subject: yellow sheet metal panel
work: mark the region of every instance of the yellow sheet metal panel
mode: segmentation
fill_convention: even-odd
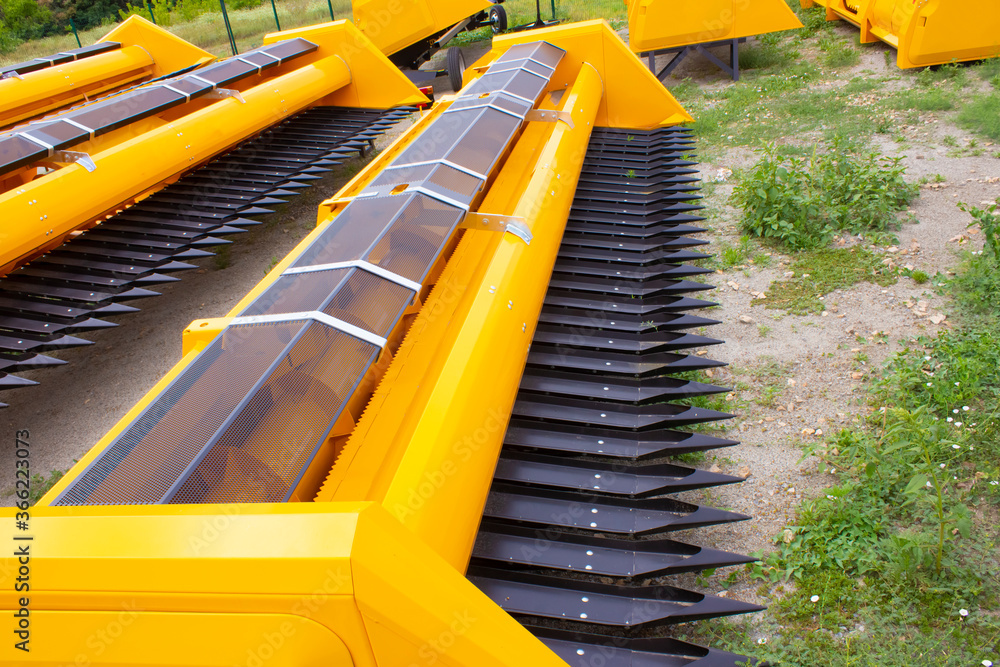
[[[570,86],[585,61],[597,69],[606,90],[594,124],[599,126],[645,128],[689,122],[693,120],[669,92],[629,49],[604,20],[594,20],[494,37],[492,50],[475,63],[473,68],[477,70],[514,44],[535,41],[541,39],[565,49],[567,53],[552,80],[554,88]]]
[[[954,61],[964,61],[995,57],[1000,57],[1000,3],[975,0],[932,0],[914,10],[901,34],[898,63],[900,67],[922,67]]]
[[[380,508],[374,507],[361,513],[353,553],[353,563],[357,603],[364,619],[379,667],[405,667],[443,665],[458,667],[565,667],[565,663],[471,583],[460,570],[456,570]]]
[[[636,52],[649,51],[683,45],[730,39],[735,31],[734,0],[682,0],[673,2],[661,0],[630,0],[628,4],[629,34],[629,47]]]
[[[0,651],[0,665],[22,665],[26,667],[231,667],[235,665],[278,667],[351,667],[355,664],[345,643],[328,628],[307,618],[286,614],[229,613],[168,613],[147,611],[138,607],[134,600],[125,600],[118,611],[31,611],[29,653],[14,648],[16,640],[4,642]],[[11,616],[14,610],[4,610],[3,616]]]
[[[740,38],[772,32],[799,28],[803,25],[783,0],[628,0],[629,44],[631,50],[638,53],[694,44]]]
[[[123,46],[136,45],[148,51],[154,62],[152,77],[159,77],[196,64],[204,64],[217,60],[214,55],[193,45],[137,15],[132,15],[101,38],[98,42],[120,42]]]
[[[30,521],[33,591],[85,592],[136,591],[164,594],[196,592],[204,594],[309,594],[328,573],[337,574],[335,583],[326,594],[350,595],[353,590],[348,560],[359,511],[367,505],[360,503],[316,504],[312,503],[276,504],[100,506],[32,508]],[[0,560],[0,604],[9,604],[17,569],[12,550]],[[0,533],[13,545],[13,511],[5,510],[2,515],[10,528]],[[280,577],[262,577],[256,572],[283,565],[289,571]]]
[[[355,25],[385,54],[390,55],[447,29],[466,18],[490,8],[492,4],[487,0],[352,0],[352,10]]]

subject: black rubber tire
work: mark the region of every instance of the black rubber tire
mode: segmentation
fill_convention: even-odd
[[[504,7],[498,4],[497,4],[489,9],[489,19],[491,23],[491,29],[494,34],[498,34],[504,32],[508,29],[508,23],[507,14]]]
[[[465,61],[463,53],[459,47],[451,47],[447,49],[446,58],[446,69],[453,91],[457,92],[462,88],[463,78],[463,74],[465,70]]]

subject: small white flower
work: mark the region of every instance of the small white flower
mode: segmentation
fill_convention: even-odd
[[[814,603],[818,602],[819,600],[820,599],[818,595],[813,595],[812,597],[811,595],[810,601]]]
[[[990,481],[990,485],[995,486],[1000,485],[1000,481],[994,480],[995,481]]]
[[[959,445],[955,444],[953,444],[952,447],[953,449],[957,450],[961,447]]]
[[[955,426],[957,427],[961,427],[963,423],[961,422],[955,422]]]
[[[762,645],[767,643],[767,639],[764,637],[762,637],[757,640],[757,643]],[[991,662],[989,666],[986,667],[992,667],[992,663]]]
[[[926,384],[927,387],[931,387],[933,386],[932,383],[929,382],[927,383]]]
[[[953,409],[953,413],[957,414],[960,411],[957,409]]]
[[[947,466],[943,463],[938,466],[942,469],[943,469]]]
[[[926,487],[930,488],[932,485],[930,481],[927,481],[925,484]]]
[[[930,356],[925,356],[924,359],[926,361],[932,360]]]
[[[993,667],[993,662],[990,660],[986,659],[982,661],[982,663],[983,667]]]
[[[963,608],[959,610],[959,615],[964,618],[968,616],[969,615],[969,611],[967,609]]]
[[[970,409],[970,407],[968,406],[963,406],[962,409],[964,411],[969,411]]]
[[[960,386],[960,382],[955,382],[954,385],[956,386]]]
[[[952,417],[949,417],[945,420],[950,423],[954,421]]]

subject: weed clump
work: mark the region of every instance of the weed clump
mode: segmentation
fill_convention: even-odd
[[[897,212],[904,210],[917,195],[918,187],[903,180],[905,169],[898,158],[889,158],[875,151],[855,153],[847,149],[844,142],[835,140],[821,150],[817,146],[809,157],[781,156],[774,146],[766,148],[762,157],[734,191],[733,201],[743,209],[742,229],[751,235],[772,239],[793,250],[810,249],[825,246],[836,232],[847,231],[852,233],[883,232],[897,226]]]

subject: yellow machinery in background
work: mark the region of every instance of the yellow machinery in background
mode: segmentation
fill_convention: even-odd
[[[484,573],[466,577],[504,436],[574,201],[579,201],[581,173],[595,178],[595,192],[628,190],[651,199],[650,216],[679,215],[655,235],[689,219],[686,189],[664,205],[660,189],[625,181],[648,178],[646,167],[625,168],[644,154],[662,156],[647,172],[684,188],[689,142],[671,125],[691,119],[603,21],[594,21],[496,38],[491,51],[467,71],[462,93],[439,102],[319,209],[317,227],[223,318],[194,321],[184,333],[183,358],[33,509],[2,514],[10,545],[0,561],[0,606],[17,627],[0,648],[2,665],[116,667],[286,667],[452,665],[464,666],[598,664],[599,656],[652,655],[690,645],[627,636],[603,646],[556,630],[526,630]],[[753,606],[665,587],[642,587],[647,612],[667,606],[681,619],[740,612]],[[675,502],[650,514],[691,527],[739,517]],[[345,67],[316,60],[310,68],[330,90],[352,81]],[[610,595],[576,592],[557,609],[592,603],[595,615]],[[572,509],[593,527],[605,520],[603,499]],[[292,33],[318,42],[343,26]],[[616,235],[614,252],[626,256],[636,249]],[[622,147],[593,157],[587,147],[612,144]],[[719,665],[720,653],[704,650],[705,664]],[[689,440],[719,446],[723,441],[692,434]],[[674,314],[688,326],[712,322]],[[645,623],[638,611],[623,623]],[[632,217],[617,204],[616,220]],[[681,336],[689,345],[710,340]],[[591,623],[583,612],[568,620]],[[680,250],[669,257],[700,257]]]
[[[647,55],[653,71],[655,54],[677,54],[659,73],[658,79],[669,75],[685,56],[693,50],[698,51],[738,81],[739,75],[738,44],[749,36],[800,28],[802,24],[783,0],[626,0],[629,30],[629,46],[634,53]],[[706,48],[723,45],[730,47],[731,62],[728,66],[709,52]]]
[[[465,65],[464,57],[458,47],[448,48],[446,59],[446,70],[419,70],[420,66],[428,61],[441,47],[463,31],[490,25],[494,34],[507,30],[507,16],[501,0],[449,0],[445,2],[430,0],[352,0],[352,12],[355,25],[384,53],[416,83],[425,83],[440,74],[447,74],[454,91],[460,88]]]
[[[121,87],[197,67],[216,60],[215,56],[183,40],[137,16],[133,15],[91,46],[0,68],[0,129],[78,102],[89,100]]]
[[[925,67],[953,62],[975,60],[1000,56],[1000,3],[979,0],[837,0],[800,0],[802,8],[809,8],[819,5],[825,9],[827,20],[846,20],[861,29],[860,43],[872,43],[879,40],[897,49],[897,63],[900,68]]]

